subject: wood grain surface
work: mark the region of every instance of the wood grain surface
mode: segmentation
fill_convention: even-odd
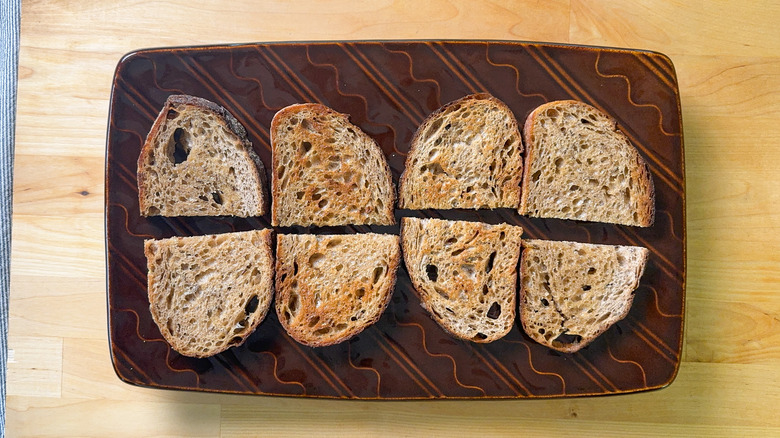
[[[428,2],[286,2],[129,2],[77,1],[23,1],[15,166],[8,380],[7,436],[414,436],[418,435],[657,436],[773,436],[780,432],[780,292],[780,155],[777,117],[780,112],[780,5],[776,2],[599,2],[595,1],[509,2],[432,1]],[[108,103],[114,68],[123,54],[140,48],[218,43],[379,39],[490,39],[573,43],[656,50],[668,55],[675,64],[680,90],[686,156],[687,258],[686,313],[682,362],[676,381],[664,389],[628,395],[541,400],[364,402],[205,394],[137,388],[119,381],[111,366],[107,338],[103,188]]]

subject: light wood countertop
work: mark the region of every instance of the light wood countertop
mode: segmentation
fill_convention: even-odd
[[[623,436],[780,435],[780,235],[780,31],[780,2],[556,1],[545,2],[403,1],[350,2],[346,1],[191,2],[179,0],[165,2],[59,1],[23,1],[14,182],[7,418],[7,436],[394,436],[527,435],[550,436]],[[111,80],[121,55],[139,48],[220,43],[375,39],[486,39],[556,42],[656,50],[671,57],[678,75],[684,126],[687,214],[687,297],[682,361],[677,378],[668,388],[629,395],[539,400],[369,402],[224,395],[143,389],[120,382],[111,366],[107,334],[104,223],[104,176],[106,129]]]

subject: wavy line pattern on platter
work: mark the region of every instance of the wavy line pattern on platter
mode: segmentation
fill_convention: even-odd
[[[432,358],[442,358],[448,361],[452,365],[446,369],[451,370],[452,378],[457,385],[464,389],[477,391],[484,396],[487,395],[485,389],[480,386],[470,384],[466,384],[461,381],[458,376],[458,362],[452,355],[444,353],[435,353],[430,351],[427,345],[426,332],[422,325],[416,322],[405,323],[396,321],[396,324],[400,327],[409,327],[419,330],[421,343],[423,352]],[[437,366],[437,369],[441,370],[440,366]],[[417,339],[417,336],[411,339]]]
[[[577,81],[572,78],[572,74],[564,68],[548,53],[542,48],[537,48],[537,61],[544,64],[549,73],[555,77],[559,84],[565,87],[568,91],[573,99],[588,102],[607,114],[616,114],[617,112],[605,106],[603,102],[594,98],[592,94],[581,86]],[[682,176],[678,175],[663,163],[646,143],[640,140],[630,128],[630,126],[622,126],[622,131],[631,141],[634,146],[645,154],[643,155],[648,157],[651,171],[657,177],[667,184],[673,191],[681,192],[680,186],[682,181]]]
[[[117,371],[127,381],[145,386],[236,393],[353,399],[534,398],[624,393],[666,386],[675,376],[681,354],[685,272],[684,257],[685,238],[682,148],[681,132],[674,71],[664,57],[642,52],[505,42],[404,42],[273,44],[146,50],[125,57],[118,67],[111,98],[106,171],[106,219],[108,266],[108,305],[111,349]],[[268,127],[277,109],[302,100],[334,105],[377,140],[387,156],[395,178],[402,172],[408,144],[420,121],[433,110],[472,91],[488,91],[508,104],[520,122],[540,102],[578,96],[628,121],[627,131],[652,161],[657,194],[656,224],[647,229],[519,216],[514,209],[396,211],[396,218],[411,216],[516,224],[524,228],[524,238],[585,241],[614,244],[638,244],[650,248],[652,255],[629,315],[577,354],[567,355],[548,350],[525,336],[518,322],[505,338],[490,344],[473,344],[451,338],[423,310],[402,264],[392,299],[384,316],[373,326],[342,345],[313,349],[300,345],[286,335],[273,311],[243,345],[208,360],[181,357],[163,342],[147,310],[143,240],[178,235],[199,235],[269,227],[268,218],[145,218],[138,215],[135,161],[151,124],[169,93],[194,94],[217,101],[241,119],[264,162],[271,158]],[[399,232],[399,225],[387,227],[352,226],[316,228],[296,227],[276,231],[303,233]]]
[[[632,98],[631,83],[628,77],[624,74],[606,74],[601,72],[599,68],[599,62],[601,54],[598,54],[595,63],[594,67],[597,74],[605,78],[620,78],[625,82],[627,89],[627,98],[628,102],[637,107],[644,107],[651,108],[658,113],[658,131],[667,136],[679,136],[682,134],[678,132],[675,133],[666,132],[663,126],[663,112],[659,106],[651,103],[638,103]]]

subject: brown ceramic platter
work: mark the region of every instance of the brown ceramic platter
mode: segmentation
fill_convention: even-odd
[[[114,77],[108,124],[105,191],[108,323],[111,358],[117,375],[127,383],[148,387],[247,394],[354,399],[534,398],[628,393],[664,387],[674,380],[681,358],[684,315],[685,252],[684,157],[678,86],[673,65],[665,55],[646,51],[501,41],[388,41],[254,44],[143,50],[128,54],[119,62]],[[180,356],[164,342],[148,310],[143,239],[230,232],[270,227],[269,216],[247,219],[223,217],[180,218],[140,217],[137,197],[136,162],[143,140],[169,94],[191,94],[217,102],[232,112],[247,129],[249,137],[268,170],[271,161],[269,125],[276,110],[297,102],[320,102],[351,116],[351,121],[376,140],[385,153],[397,184],[413,133],[426,115],[445,103],[475,92],[489,92],[505,102],[514,112],[521,126],[527,114],[539,104],[558,99],[577,99],[593,105],[613,116],[650,166],[656,190],[656,223],[649,228],[523,217],[509,209],[489,211],[396,210],[396,218],[415,216],[517,224],[524,228],[524,237],[597,243],[642,245],[652,252],[629,315],[577,354],[560,354],[537,344],[524,334],[518,322],[504,339],[486,345],[456,340],[439,328],[423,310],[402,264],[390,305],[377,323],[347,342],[324,348],[302,347],[285,334],[273,311],[243,345],[205,360]],[[399,232],[399,227],[358,226],[317,228],[278,228],[277,233],[312,233]]]

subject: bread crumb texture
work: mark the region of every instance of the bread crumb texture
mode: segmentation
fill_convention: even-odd
[[[557,241],[525,240],[520,266],[521,286],[519,309],[523,329],[534,340],[555,350],[571,353],[579,350],[628,314],[647,260],[648,250],[643,247],[602,245]]]
[[[409,209],[500,208],[517,208],[520,200],[520,186],[523,165],[522,158],[523,145],[516,120],[511,110],[501,101],[488,94],[468,95],[446,105],[430,115],[421,125],[413,138],[400,184],[399,208]]]
[[[440,326],[456,337],[470,341],[483,343],[495,341],[506,335],[514,325],[516,308],[516,269],[520,253],[522,228],[505,224],[492,225],[476,222],[410,218],[403,218],[401,234],[405,264],[423,306]]]
[[[524,128],[526,151],[525,174],[520,213],[534,217],[544,217],[613,223],[637,226],[650,226],[654,218],[654,187],[648,167],[627,137],[617,129],[615,121],[597,109],[582,102],[570,101],[557,101],[540,106],[529,115]]]
[[[208,357],[243,343],[266,316],[273,296],[273,258],[271,244],[272,230],[267,229],[216,235],[171,238],[145,241],[148,271],[148,290],[151,313],[163,336],[173,349],[186,356],[197,357]]]
[[[146,140],[138,161],[139,210],[143,216],[220,216],[225,215],[243,217],[260,216],[265,213],[266,198],[265,187],[265,172],[262,162],[253,149],[244,129],[225,109],[211,102],[196,97],[175,95],[169,98],[155,122]]]
[[[394,214],[395,193],[390,170],[383,153],[375,141],[356,126],[351,124],[346,116],[320,104],[297,104],[282,109],[274,117],[271,127],[273,162],[272,190],[273,194],[272,225],[330,226],[356,224],[390,225],[395,223]]]
[[[290,336],[301,344],[316,347],[336,344],[351,338],[378,320],[388,305],[395,284],[397,267],[400,261],[400,248],[398,236],[369,233],[346,235],[301,235],[283,234],[278,236],[277,248],[275,308],[280,322]]]

